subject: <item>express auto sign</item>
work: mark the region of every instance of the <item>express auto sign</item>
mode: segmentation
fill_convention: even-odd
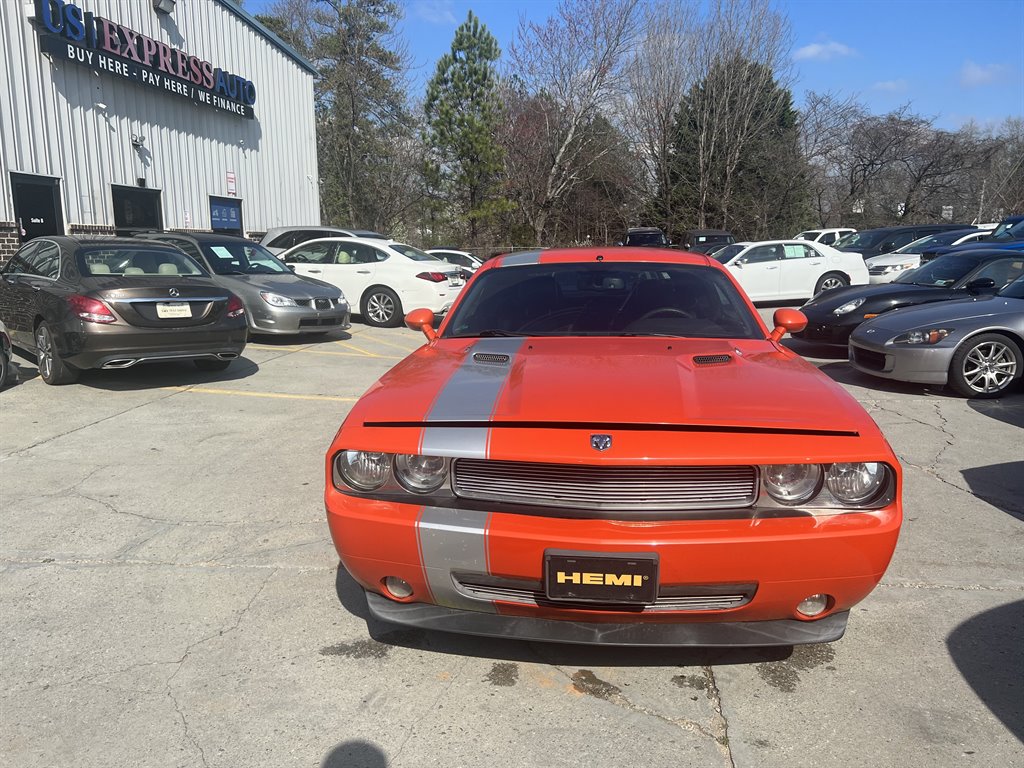
[[[91,13],[63,0],[35,0],[36,20],[41,29],[40,45],[42,50],[61,59],[88,66],[97,71],[135,81],[147,86],[188,98],[198,104],[230,112],[250,119],[254,117],[253,107],[257,97],[255,85],[249,80],[214,66],[209,62],[146,36],[118,23]]]

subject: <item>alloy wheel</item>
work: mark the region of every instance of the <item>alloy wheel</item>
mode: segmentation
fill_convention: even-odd
[[[37,365],[40,376],[46,381],[51,377],[53,368],[53,347],[51,338],[48,329],[41,325],[36,331],[35,337],[36,349]]]
[[[1017,371],[1017,361],[1012,351],[1003,343],[996,341],[989,341],[978,345],[968,353],[963,362],[963,375],[968,385],[975,391],[981,393],[991,393],[1000,391],[1014,379]]]
[[[845,282],[839,277],[832,276],[824,279],[821,284],[822,290],[828,290],[845,286]]]
[[[391,297],[383,293],[375,293],[368,298],[367,305],[367,311],[369,315],[374,322],[384,324],[390,321],[394,314],[395,310],[395,304]]]

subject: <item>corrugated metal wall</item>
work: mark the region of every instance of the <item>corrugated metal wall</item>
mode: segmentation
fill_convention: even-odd
[[[196,105],[187,99],[67,61],[52,60],[40,52],[37,28],[30,20],[33,3],[20,0],[0,0],[0,95],[0,157],[2,181],[0,220],[14,220],[9,171],[60,176],[65,224],[114,226],[110,185],[135,186],[137,177],[145,177],[149,189],[160,189],[165,228],[210,228],[209,195],[227,196],[227,172],[234,171],[246,231],[260,231],[282,224],[320,223],[312,75],[245,22],[213,0],[179,0],[172,16],[157,14],[148,0],[78,0],[78,6],[253,81],[257,89],[254,120]],[[141,151],[132,147],[132,135],[146,138]]]

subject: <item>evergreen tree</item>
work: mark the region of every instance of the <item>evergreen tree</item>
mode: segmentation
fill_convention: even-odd
[[[498,93],[499,78],[495,65],[500,56],[500,49],[496,40],[471,10],[465,22],[456,30],[450,52],[443,55],[438,62],[435,74],[428,84],[424,109],[427,126],[425,139],[431,154],[427,162],[428,180],[439,200],[451,201],[457,219],[466,223],[470,242],[476,244],[482,223],[501,211],[504,207],[496,192],[498,174],[502,166],[502,152],[496,136],[501,109]]]

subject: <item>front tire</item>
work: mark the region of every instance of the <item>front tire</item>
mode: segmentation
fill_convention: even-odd
[[[368,325],[376,327],[396,327],[401,324],[403,316],[401,303],[396,293],[386,287],[378,287],[370,290],[363,296],[361,304],[361,312],[364,322]]]
[[[948,375],[948,385],[959,394],[969,398],[989,399],[1001,397],[1016,379],[1020,377],[1024,366],[1024,357],[1019,346],[1008,337],[995,333],[976,336],[963,343],[953,356]]]
[[[81,371],[62,360],[56,346],[52,332],[46,322],[42,322],[36,329],[34,336],[35,340],[37,366],[41,377],[47,385],[62,385],[76,382]]]
[[[850,284],[848,279],[844,275],[833,272],[821,276],[817,282],[814,293],[817,295],[823,291],[838,288],[846,287]]]

